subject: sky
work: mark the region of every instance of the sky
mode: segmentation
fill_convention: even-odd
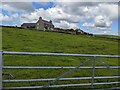
[[[119,19],[118,12],[118,3],[112,2],[66,2],[62,1],[56,2],[52,2],[54,0],[51,0],[51,2],[37,2],[32,1],[26,2],[2,2],[0,5],[0,25],[9,26],[21,26],[22,23],[36,23],[39,18],[40,17],[41,17],[45,20],[49,21],[51,19],[55,27],[66,29],[80,29],[86,32],[96,34],[105,34],[114,35],[118,35],[118,17]]]

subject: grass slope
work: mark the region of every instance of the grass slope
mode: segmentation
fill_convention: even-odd
[[[2,37],[3,43],[3,50],[8,51],[12,51],[39,52],[55,52],[60,53],[58,52],[66,53],[95,54],[104,54],[117,55],[118,53],[118,40],[112,40],[107,38],[103,38],[93,37],[82,35],[73,35],[61,33],[51,32],[47,32],[32,30],[23,29],[11,28],[4,27],[2,31],[3,39]],[[20,66],[77,66],[89,58],[83,57],[67,57],[39,56],[19,56],[17,55],[13,56],[9,55],[5,55],[4,59],[4,63],[5,65]],[[68,69],[42,69],[5,69],[4,72],[6,73],[10,72],[14,77],[11,79],[21,79],[46,78],[53,78],[57,77],[62,74],[66,71],[70,70]],[[67,77],[68,77],[91,76],[92,74],[91,69],[79,69],[66,76]],[[16,84],[10,83],[4,83],[4,86],[30,86],[41,85],[45,85],[48,83],[46,82],[41,82],[43,83],[37,82],[38,83],[33,82],[30,82],[26,83],[14,83]],[[112,75],[116,74],[112,72],[107,69],[97,69],[96,72],[96,76]],[[109,59],[101,58],[103,61],[110,65],[118,65],[118,59]],[[68,81],[56,82],[57,84],[64,83],[88,83],[92,81],[90,80],[85,80],[81,81],[77,80],[79,81]],[[96,80],[96,82],[107,81],[112,81],[116,79],[105,79],[103,80]],[[95,87],[98,88],[103,87],[101,88],[110,87],[114,87],[112,85],[110,86],[107,85],[103,86],[99,86]],[[91,62],[87,64],[87,66],[91,66],[92,64],[92,60]],[[98,62],[96,62],[96,65],[102,65]],[[7,79],[6,75],[5,77],[4,75],[4,79]]]
[[[82,35],[72,35],[60,33],[45,32],[32,30],[28,30],[12,28],[3,28],[3,50],[10,51],[24,51],[41,52],[56,52],[73,53],[78,53],[95,54],[118,54],[118,41],[116,40],[103,39],[99,38],[86,36]]]

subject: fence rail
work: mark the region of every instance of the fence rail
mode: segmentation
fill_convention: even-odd
[[[83,57],[98,57],[111,58],[120,58],[120,56],[116,55],[104,55],[90,54],[72,54],[58,53],[41,53],[27,52],[13,52],[3,51],[3,54],[16,55],[31,55],[44,56],[70,56]]]
[[[70,66],[3,66],[3,69],[72,69],[76,67]],[[86,66],[81,66],[83,67],[79,67],[79,69],[92,69],[94,67]],[[105,66],[96,66],[95,69],[104,69],[108,67]],[[120,68],[120,66],[110,66],[109,68],[113,69],[117,69]]]
[[[42,88],[49,88],[60,87],[77,86],[91,86],[91,88],[94,88],[94,85],[104,85],[115,84],[119,84],[120,82],[114,81],[116,82],[107,82],[95,83],[94,80],[97,79],[113,79],[117,78],[116,79],[120,78],[120,74],[113,69],[119,69],[120,67],[120,66],[110,66],[101,60],[100,61],[99,57],[108,58],[120,58],[120,56],[118,55],[105,55],[83,54],[76,54],[54,53],[46,53],[34,52],[36,53],[32,52],[12,52],[4,51],[0,51],[0,89],[27,89]],[[73,66],[4,66],[3,61],[4,54],[5,55],[25,55],[42,56],[69,56],[74,57],[72,56],[77,57],[89,57],[90,59],[86,61],[75,67]],[[56,78],[52,78],[30,79],[13,80],[3,80],[3,74],[2,76],[3,72],[4,74],[3,69],[71,69],[69,70],[63,74]],[[42,86],[34,86],[18,87],[5,87],[3,88],[3,83],[10,83],[27,82],[42,82],[40,81],[45,81],[49,82],[48,85]],[[92,76],[90,77],[84,77],[68,78],[62,78],[65,76],[69,74],[75,70],[77,69],[92,69]],[[109,69],[115,73],[117,74],[114,76],[101,76],[95,77],[95,69],[105,69],[103,68],[107,68]],[[69,84],[55,85],[55,82],[59,80],[61,81],[72,80],[91,80],[91,83],[77,84]],[[90,62],[88,61],[93,61],[93,63],[92,67],[90,66],[83,66],[88,63]],[[96,65],[96,61],[100,62],[100,63],[105,66],[94,66]]]
[[[47,88],[54,88],[65,87],[69,87],[82,86],[90,86],[92,84],[90,83],[87,83],[83,84],[66,84],[58,85],[44,86],[35,86],[21,87],[15,87],[5,88],[3,89],[11,90],[15,89],[14,90],[20,89],[18,90],[25,89],[23,90],[28,89],[34,89]],[[101,83],[94,83],[94,85],[108,85],[115,84],[119,84],[120,82],[103,82]]]
[[[33,82],[46,81],[52,81],[56,79],[57,78],[49,78],[45,79],[30,79],[24,80],[26,79],[18,80],[3,80],[3,83],[8,83],[21,82]],[[58,79],[61,81],[68,80],[88,80],[93,78],[91,77],[80,77],[76,78],[62,78]],[[120,76],[102,76],[100,77],[94,77],[94,79],[105,79],[116,78],[120,78]]]

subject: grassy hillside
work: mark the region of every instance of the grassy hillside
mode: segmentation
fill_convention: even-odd
[[[113,40],[117,39],[115,40],[120,40],[120,36],[110,35],[103,35],[99,34],[101,35],[93,35],[99,38],[105,38]]]
[[[118,54],[118,41],[116,40],[103,39],[94,37],[87,36],[81,35],[72,35],[60,33],[45,32],[32,30],[28,30],[12,28],[3,28],[3,50],[10,51],[24,51],[41,52],[56,52],[73,53],[77,53],[100,54]]]
[[[118,40],[113,40],[106,38],[100,38],[92,36],[78,35],[73,35],[61,33],[51,32],[47,32],[32,30],[23,29],[11,28],[4,27],[2,31],[3,39],[2,37],[3,43],[3,50],[8,51],[21,51],[30,52],[44,52],[71,53],[78,53],[83,54],[81,53],[88,54],[103,54],[118,55]],[[86,60],[88,60],[88,58],[84,57],[67,57],[39,56],[19,56],[17,55],[13,56],[9,55],[5,55],[4,60],[5,61],[4,63],[5,65],[20,66],[65,66],[76,66],[80,64]],[[41,69],[19,69],[19,71],[18,73],[18,69],[11,70],[6,69],[5,72],[6,73],[10,72],[14,77],[11,79],[17,79],[44,78],[53,78],[57,77],[62,74],[66,71],[70,70],[68,69],[43,69],[45,70]],[[79,69],[66,76],[67,77],[72,77],[87,76],[91,76],[92,72],[91,69]],[[11,83],[4,84],[4,86],[21,86],[21,85],[25,86],[29,85],[30,86],[41,85],[45,85],[48,83],[46,82],[41,83],[37,82],[38,83],[32,82],[33,83],[27,82],[29,83],[19,83],[15,84]],[[115,75],[116,74],[112,72],[107,69],[101,69],[103,70],[97,69],[96,74],[96,76],[113,75]],[[118,59],[109,59],[101,58],[103,61],[110,65],[118,65]],[[67,81],[57,82],[58,84],[61,83],[76,83],[87,82],[85,83],[91,82],[91,80],[89,81],[83,80],[85,81]],[[106,79],[102,80],[96,80],[96,82],[106,81],[108,80]],[[92,65],[91,63],[93,62],[91,62],[87,64],[87,66],[91,66]],[[101,65],[101,64],[97,62],[96,65]],[[102,86],[98,86],[95,88],[104,87]],[[111,81],[115,79],[109,79],[108,81]],[[7,77],[5,76],[4,78],[6,79]],[[106,85],[105,87],[110,87]]]

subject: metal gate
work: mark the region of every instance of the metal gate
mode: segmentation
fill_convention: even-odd
[[[95,79],[105,79],[118,78],[116,79],[120,78],[120,74],[115,70],[113,69],[119,69],[120,67],[120,66],[110,66],[101,60],[100,61],[99,57],[110,58],[120,58],[120,56],[116,55],[100,55],[84,54],[73,54],[57,53],[44,53],[28,52],[12,52],[4,51],[0,51],[0,89],[31,89],[44,88],[48,88],[65,87],[69,87],[73,86],[71,87],[80,86],[91,86],[91,88],[94,88],[95,85],[104,85],[115,84],[119,84],[120,82],[117,81],[113,82],[101,82],[103,83],[98,82],[94,82]],[[53,67],[47,66],[43,66],[45,67],[39,66],[34,67],[32,66],[4,66],[3,62],[4,62],[3,58],[5,54],[8,55],[27,55],[44,56],[66,56],[83,57],[89,57],[89,60],[87,60],[79,65],[75,67],[70,66],[66,67],[60,66],[51,66]],[[57,69],[59,68],[64,69],[68,68],[71,70],[69,70],[58,77],[54,78],[38,79],[27,79],[23,80],[25,79],[19,80],[3,80],[3,73],[4,75],[3,69],[44,69],[46,68],[51,69],[55,68],[53,69]],[[48,84],[49,85],[41,86],[29,86],[21,87],[23,86],[19,87],[3,87],[3,83],[22,82],[40,82],[43,81],[49,81]],[[71,78],[64,78],[64,77],[77,69],[84,69],[82,68],[87,69],[92,69],[92,75],[91,77],[87,77]],[[114,76],[103,76],[95,77],[95,69],[101,69],[103,68],[107,68],[113,72],[117,74]],[[91,78],[91,83],[75,84],[66,84],[56,85],[55,82],[59,80],[61,81],[70,80],[90,80]],[[92,67],[87,66],[83,66],[86,64],[90,62],[91,61],[93,62]],[[96,66],[96,61],[100,62],[103,66]],[[9,76],[12,76],[10,73]]]

